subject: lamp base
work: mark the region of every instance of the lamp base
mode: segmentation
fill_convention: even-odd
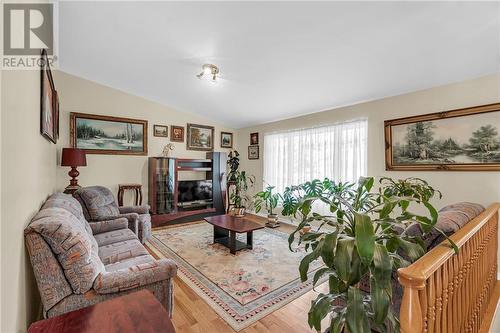
[[[81,188],[81,186],[77,185],[68,185],[65,189],[63,193],[67,194],[71,194],[71,195],[75,192]]]
[[[81,188],[82,187],[78,185],[77,176],[78,178],[79,173],[76,168],[77,167],[71,167],[71,169],[68,173],[68,174],[71,178],[70,181],[70,185],[68,185],[65,189],[64,193],[67,194],[72,194]]]

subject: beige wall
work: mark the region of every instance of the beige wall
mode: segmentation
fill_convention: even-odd
[[[56,146],[40,135],[40,71],[2,71],[1,108],[1,159],[2,163],[1,176],[1,263],[2,267],[1,284],[1,332],[24,332],[29,322],[37,317],[40,302],[31,267],[24,244],[23,230],[46,197],[55,190],[56,178]]]
[[[54,74],[54,80],[60,96],[61,114],[61,138],[57,145],[58,163],[62,147],[69,147],[69,112],[79,112],[148,120],[148,156],[159,156],[165,144],[170,143],[169,138],[153,137],[153,124],[170,125],[180,125],[186,127],[186,123],[194,123],[215,126],[215,151],[229,151],[220,147],[220,131],[234,132],[234,130],[221,124],[200,116],[175,110],[151,101],[65,73],[59,71]],[[79,168],[80,173],[79,182],[82,186],[97,185],[109,186],[116,195],[119,183],[143,183],[143,194],[147,201],[148,164],[146,156],[108,155],[88,155],[87,157],[87,167]],[[186,142],[182,143],[174,143],[175,147],[172,155],[178,157],[192,158],[205,157],[205,152],[186,150]],[[57,166],[57,189],[62,190],[69,184],[68,168]],[[128,200],[132,199],[130,194]]]
[[[242,168],[256,176],[257,182],[256,190],[262,188],[263,166],[263,156],[258,160],[247,160],[247,147],[249,143],[249,134],[253,132],[259,132],[260,138],[261,154],[263,150],[263,136],[265,132],[308,127],[338,122],[361,117],[368,117],[368,176],[388,176],[396,178],[400,178],[412,176],[424,178],[443,192],[443,199],[436,205],[441,206],[448,203],[467,200],[481,203],[487,205],[495,201],[500,201],[500,172],[385,172],[384,150],[383,120],[491,103],[500,102],[500,73],[496,74],[468,81],[369,102],[322,112],[248,128],[238,130],[238,149],[242,154]]]

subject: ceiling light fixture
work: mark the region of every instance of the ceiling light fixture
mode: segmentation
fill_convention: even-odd
[[[210,64],[204,64],[202,67],[202,72],[197,75],[196,76],[200,79],[202,79],[206,74],[207,78],[210,74],[211,78],[211,82],[213,82],[215,83],[219,74],[219,69],[216,65]]]

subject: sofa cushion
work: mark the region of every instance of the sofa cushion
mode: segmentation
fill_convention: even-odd
[[[105,265],[105,268],[106,272],[111,272],[123,269],[126,269],[133,266],[145,263],[148,263],[156,261],[151,255],[147,254],[148,255],[143,255],[137,256],[116,262],[111,264]]]
[[[114,293],[128,290],[143,286],[146,286],[156,282],[172,278],[176,274],[177,266],[171,259],[161,259],[151,262],[141,263],[121,269],[101,274],[97,277],[94,283],[94,288],[97,293],[102,294]]]
[[[459,211],[465,214],[470,218],[468,219],[472,219],[479,215],[479,214],[485,210],[485,207],[481,205],[476,203],[466,202],[461,202],[454,204],[448,205],[440,209],[439,212],[452,211]]]
[[[80,189],[74,193],[74,195],[82,205],[84,213],[89,216],[85,216],[91,221],[100,220],[119,215],[119,209],[114,197],[110,190],[102,186],[93,186]]]
[[[114,243],[99,247],[99,256],[102,262],[106,265],[111,264],[134,257],[149,254],[146,250],[142,245],[137,239],[133,239]]]
[[[100,273],[104,272],[104,265],[98,257],[97,248],[97,242],[88,233],[84,225],[71,213],[66,209],[53,207],[42,209],[34,218],[26,230],[36,232],[42,236],[56,256],[62,268],[67,279],[75,293],[84,293],[90,289],[95,279]]]
[[[129,240],[137,239],[136,235],[129,229],[121,229],[117,230],[101,233],[94,235],[96,241],[99,247],[105,246],[114,243]]]
[[[440,209],[436,226],[440,230],[444,232],[448,236],[450,236],[460,229],[466,224],[479,215],[485,209],[482,205],[468,202],[459,203],[448,205]],[[427,251],[428,251],[440,244],[445,238],[441,233],[434,229],[425,235],[423,237],[423,231],[418,223],[413,223],[405,232],[406,235],[413,236],[420,236],[423,240]]]
[[[41,209],[50,208],[61,208],[66,210],[74,215],[84,226],[88,234],[91,235],[93,234],[88,222],[85,218],[82,208],[79,202],[74,198],[70,195],[62,193],[55,193],[48,198],[43,205]]]

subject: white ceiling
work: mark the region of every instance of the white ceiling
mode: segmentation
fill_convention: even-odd
[[[477,77],[500,71],[500,2],[371,2],[367,3],[325,2],[202,2],[61,2],[59,6],[59,30],[60,68],[64,71],[150,99],[180,110],[197,113],[238,128],[356,103]],[[223,80],[214,85],[196,78],[203,63],[214,63],[220,67]]]

